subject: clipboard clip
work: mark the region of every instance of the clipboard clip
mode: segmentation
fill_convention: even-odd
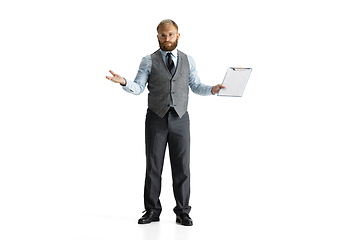
[[[246,70],[250,68],[248,68],[234,67],[230,67],[233,71],[240,70]]]

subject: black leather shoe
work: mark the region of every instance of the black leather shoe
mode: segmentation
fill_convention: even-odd
[[[160,221],[159,217],[155,212],[151,211],[147,211],[138,221],[138,224],[148,224],[148,223]]]
[[[193,221],[192,220],[187,213],[182,213],[184,214],[177,215],[176,220],[176,222],[182,225],[187,226],[191,226],[193,225]]]

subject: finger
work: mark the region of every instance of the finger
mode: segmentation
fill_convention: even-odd
[[[114,76],[117,75],[111,70],[108,71]]]
[[[115,80],[114,77],[112,77],[106,76],[107,79],[113,82],[117,83],[119,82]]]
[[[108,78],[109,80],[115,83],[120,83],[118,81],[113,79],[114,78]]]

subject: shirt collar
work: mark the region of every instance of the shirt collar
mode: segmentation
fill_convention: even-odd
[[[178,51],[176,47],[173,51],[171,51],[173,57],[177,58],[178,52]],[[163,57],[165,58],[168,52],[169,51],[163,51],[161,48],[160,51]]]

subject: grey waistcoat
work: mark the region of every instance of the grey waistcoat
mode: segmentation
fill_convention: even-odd
[[[175,110],[180,118],[186,113],[188,104],[190,68],[187,55],[178,50],[178,60],[175,74],[172,76],[167,67],[164,61],[160,50],[159,50],[152,54],[151,53],[152,65],[151,72],[148,79],[148,88],[149,92],[148,97],[148,107],[159,116],[162,117],[166,114],[170,107],[171,99],[172,99]]]

